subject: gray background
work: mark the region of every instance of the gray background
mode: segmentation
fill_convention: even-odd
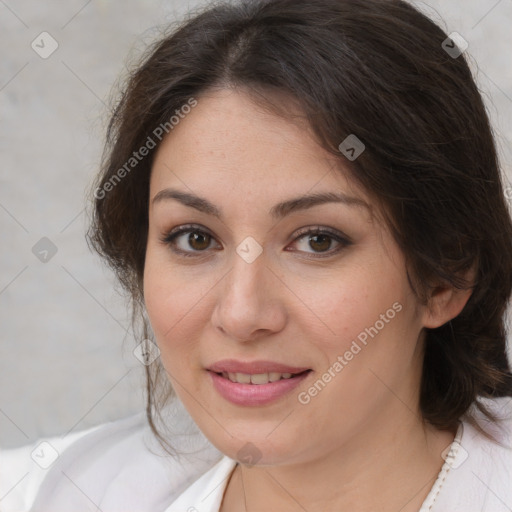
[[[206,2],[72,0],[66,1],[0,0],[0,230],[1,234],[0,287],[0,447],[27,445],[39,438],[79,430],[140,411],[143,406],[143,367],[131,353],[136,344],[130,331],[126,302],[116,290],[112,275],[88,249],[84,237],[86,227],[85,196],[99,162],[112,87],[128,61],[136,57],[159,33],[158,27],[181,17],[189,8]],[[471,64],[493,120],[504,170],[512,177],[512,13],[512,0],[431,0],[416,3],[449,32],[457,31],[468,41]],[[30,47],[33,40],[43,31],[50,33],[60,46],[49,58],[43,59]],[[44,237],[48,237],[58,250],[46,263],[39,260],[31,249]]]

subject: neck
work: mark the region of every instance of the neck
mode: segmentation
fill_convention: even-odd
[[[432,487],[444,462],[440,454],[454,440],[455,432],[441,431],[425,425],[412,411],[403,411],[397,416],[390,410],[386,415],[387,421],[370,422],[343,445],[319,458],[306,460],[290,465],[245,467],[238,464],[227,486],[220,512],[257,512],[263,510],[279,510],[283,512],[294,512],[308,510],[367,512],[378,510],[385,511],[417,512]],[[405,420],[397,425],[396,417],[401,417]],[[400,403],[398,407],[406,407]]]

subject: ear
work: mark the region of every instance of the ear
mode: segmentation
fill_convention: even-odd
[[[472,293],[472,288],[466,289],[458,289],[448,284],[444,284],[436,287],[431,291],[428,304],[424,311],[423,323],[424,327],[431,328],[437,328],[458,316],[465,306]],[[476,273],[475,267],[472,267],[464,276],[468,283],[474,284]]]

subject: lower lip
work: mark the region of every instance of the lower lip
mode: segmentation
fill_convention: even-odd
[[[209,371],[215,388],[219,393],[223,397],[234,404],[244,406],[257,406],[267,404],[275,401],[289,393],[299,385],[312,371],[308,371],[294,377],[264,384],[245,384],[233,382],[227,378],[225,378],[215,372]]]

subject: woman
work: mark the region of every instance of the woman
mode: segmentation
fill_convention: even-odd
[[[512,285],[512,228],[488,117],[463,55],[460,37],[450,37],[406,2],[391,0],[263,0],[211,7],[157,43],[131,77],[110,124],[103,168],[94,190],[94,216],[88,240],[109,263],[133,299],[135,323],[142,318],[151,438],[140,421],[109,424],[70,444],[41,485],[32,510],[78,510],[79,503],[104,510],[231,511],[499,511],[512,509],[512,379],[506,353],[505,312]],[[173,409],[184,406],[198,431],[178,423]]]

